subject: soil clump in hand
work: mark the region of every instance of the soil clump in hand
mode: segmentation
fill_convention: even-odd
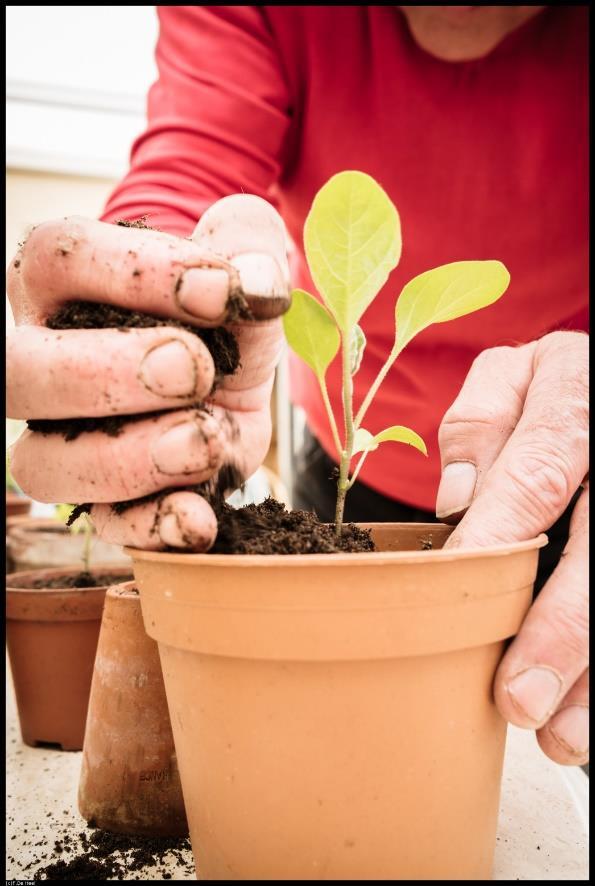
[[[145,328],[164,326],[184,329],[199,337],[207,347],[214,361],[215,377],[213,392],[224,376],[232,375],[240,366],[239,348],[235,336],[225,327],[198,328],[173,319],[165,319],[115,306],[83,301],[73,301],[61,307],[46,322],[47,327],[53,329],[93,329],[114,328],[124,332],[132,328]],[[61,434],[67,442],[86,432],[100,431],[111,436],[118,436],[126,424],[156,417],[170,410],[160,410],[153,412],[101,417],[56,419],[52,420],[42,419],[29,420],[27,424],[30,430],[44,434]]]

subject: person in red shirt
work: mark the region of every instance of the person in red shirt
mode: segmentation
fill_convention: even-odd
[[[301,232],[313,195],[333,173],[356,168],[376,177],[399,209],[404,245],[401,262],[361,322],[368,341],[363,365],[355,379],[355,403],[361,400],[392,345],[394,303],[403,283],[430,267],[463,259],[500,259],[512,274],[506,297],[478,313],[422,332],[399,358],[367,415],[369,431],[403,421],[428,441],[428,460],[407,446],[385,446],[368,459],[348,500],[347,519],[444,519],[459,523],[448,544],[469,546],[524,539],[549,530],[554,554],[541,562],[541,592],[500,667],[495,686],[497,706],[510,722],[536,730],[543,751],[562,764],[588,760],[587,540],[587,242],[587,56],[588,8],[579,6],[339,7],[161,6],[157,81],[149,93],[147,129],[133,145],[130,171],[111,196],[101,222],[69,218],[36,227],[9,269],[8,290],[18,326],[8,343],[8,411],[12,417],[52,419],[178,409],[152,421],[131,423],[118,438],[86,433],[72,442],[27,431],[12,450],[12,468],[18,484],[39,501],[92,502],[96,528],[107,539],[140,547],[203,550],[213,541],[217,525],[207,503],[184,490],[116,515],[108,504],[205,480],[231,458],[247,476],[263,459],[270,438],[269,397],[282,336],[271,308],[258,325],[237,323],[243,369],[217,391],[213,416],[189,416],[182,407],[210,388],[214,367],[194,335],[165,328],[131,330],[124,343],[116,330],[54,332],[41,325],[57,306],[75,298],[106,302],[206,326],[225,322],[230,282],[237,274],[245,292],[281,296],[268,301],[282,311],[288,286],[284,231],[268,204],[276,205],[294,243],[292,282],[313,292],[302,250]],[[294,361],[291,395],[306,411],[309,433],[294,501],[331,519],[333,443],[314,376]],[[334,364],[327,375],[331,402],[340,416],[340,367]],[[112,221],[142,217],[161,232],[113,227]],[[206,264],[203,256],[214,251],[226,259],[218,268]]]

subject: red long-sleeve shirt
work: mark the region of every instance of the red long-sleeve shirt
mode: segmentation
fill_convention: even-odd
[[[361,401],[394,342],[394,302],[403,285],[414,276],[436,265],[463,259],[500,259],[511,272],[511,285],[502,300],[474,315],[426,329],[400,355],[367,415],[366,428],[374,433],[392,424],[405,424],[420,433],[428,445],[429,459],[401,444],[386,444],[368,458],[360,476],[364,482],[387,495],[425,509],[433,509],[440,470],[437,432],[442,416],[456,396],[475,356],[485,348],[530,341],[556,329],[587,329],[588,285],[588,226],[587,7],[551,6],[506,38],[484,59],[461,63],[442,62],[416,45],[397,6],[298,7],[170,6],[159,8],[161,29],[157,51],[159,78],[149,93],[147,129],[133,146],[131,169],[109,200],[104,219],[148,215],[156,227],[188,237],[204,209],[221,196],[242,191],[261,195],[277,205],[299,250],[294,284],[314,291],[301,251],[303,222],[315,193],[334,172],[357,168],[377,178],[395,203],[401,216],[403,247],[401,262],[361,322],[368,342],[363,364],[355,379],[355,405]],[[306,409],[309,426],[331,455],[335,451],[314,374],[296,360],[292,367],[293,398]],[[340,366],[337,359],[327,374],[330,397],[341,425]]]

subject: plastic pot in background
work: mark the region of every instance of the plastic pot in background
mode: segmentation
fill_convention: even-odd
[[[146,633],[142,619],[139,594],[133,581],[107,589],[90,694],[78,796],[79,810],[84,818],[104,830],[128,834],[151,836],[186,836],[188,829],[157,645]]]
[[[115,575],[127,581],[131,576],[131,569],[113,566],[95,566],[91,571],[93,575],[106,576],[106,585],[89,588],[31,588],[32,583],[77,575],[82,570],[78,567],[15,573],[6,576],[6,633],[8,650],[23,741],[27,745],[49,744],[58,745],[64,750],[78,750],[82,749],[90,686],[105,594]]]
[[[435,524],[378,524],[372,527],[379,553],[287,556],[192,555],[131,551],[146,630],[158,642],[192,842],[199,879],[351,880],[356,879],[491,879],[506,729],[493,701],[492,682],[507,639],[517,633],[530,604],[539,551],[547,538],[477,550],[439,550],[451,529]]]
[[[58,568],[64,566],[78,566],[82,569],[85,542],[84,533],[71,533],[67,527],[57,520],[45,519],[30,519],[25,521],[21,520],[8,525],[6,541],[7,557],[10,561],[13,572]],[[131,561],[120,546],[105,542],[94,535],[92,540],[90,562],[92,566],[98,563],[131,567]]]

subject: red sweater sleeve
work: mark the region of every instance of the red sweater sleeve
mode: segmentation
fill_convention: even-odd
[[[149,224],[167,232],[189,236],[201,214],[212,202],[228,194],[244,191],[271,199],[271,188],[279,177],[285,140],[290,116],[289,95],[278,53],[260,8],[252,6],[159,6],[160,31],[156,54],[159,77],[148,94],[148,127],[132,146],[130,170],[109,198],[102,219],[106,221],[147,215]]]

